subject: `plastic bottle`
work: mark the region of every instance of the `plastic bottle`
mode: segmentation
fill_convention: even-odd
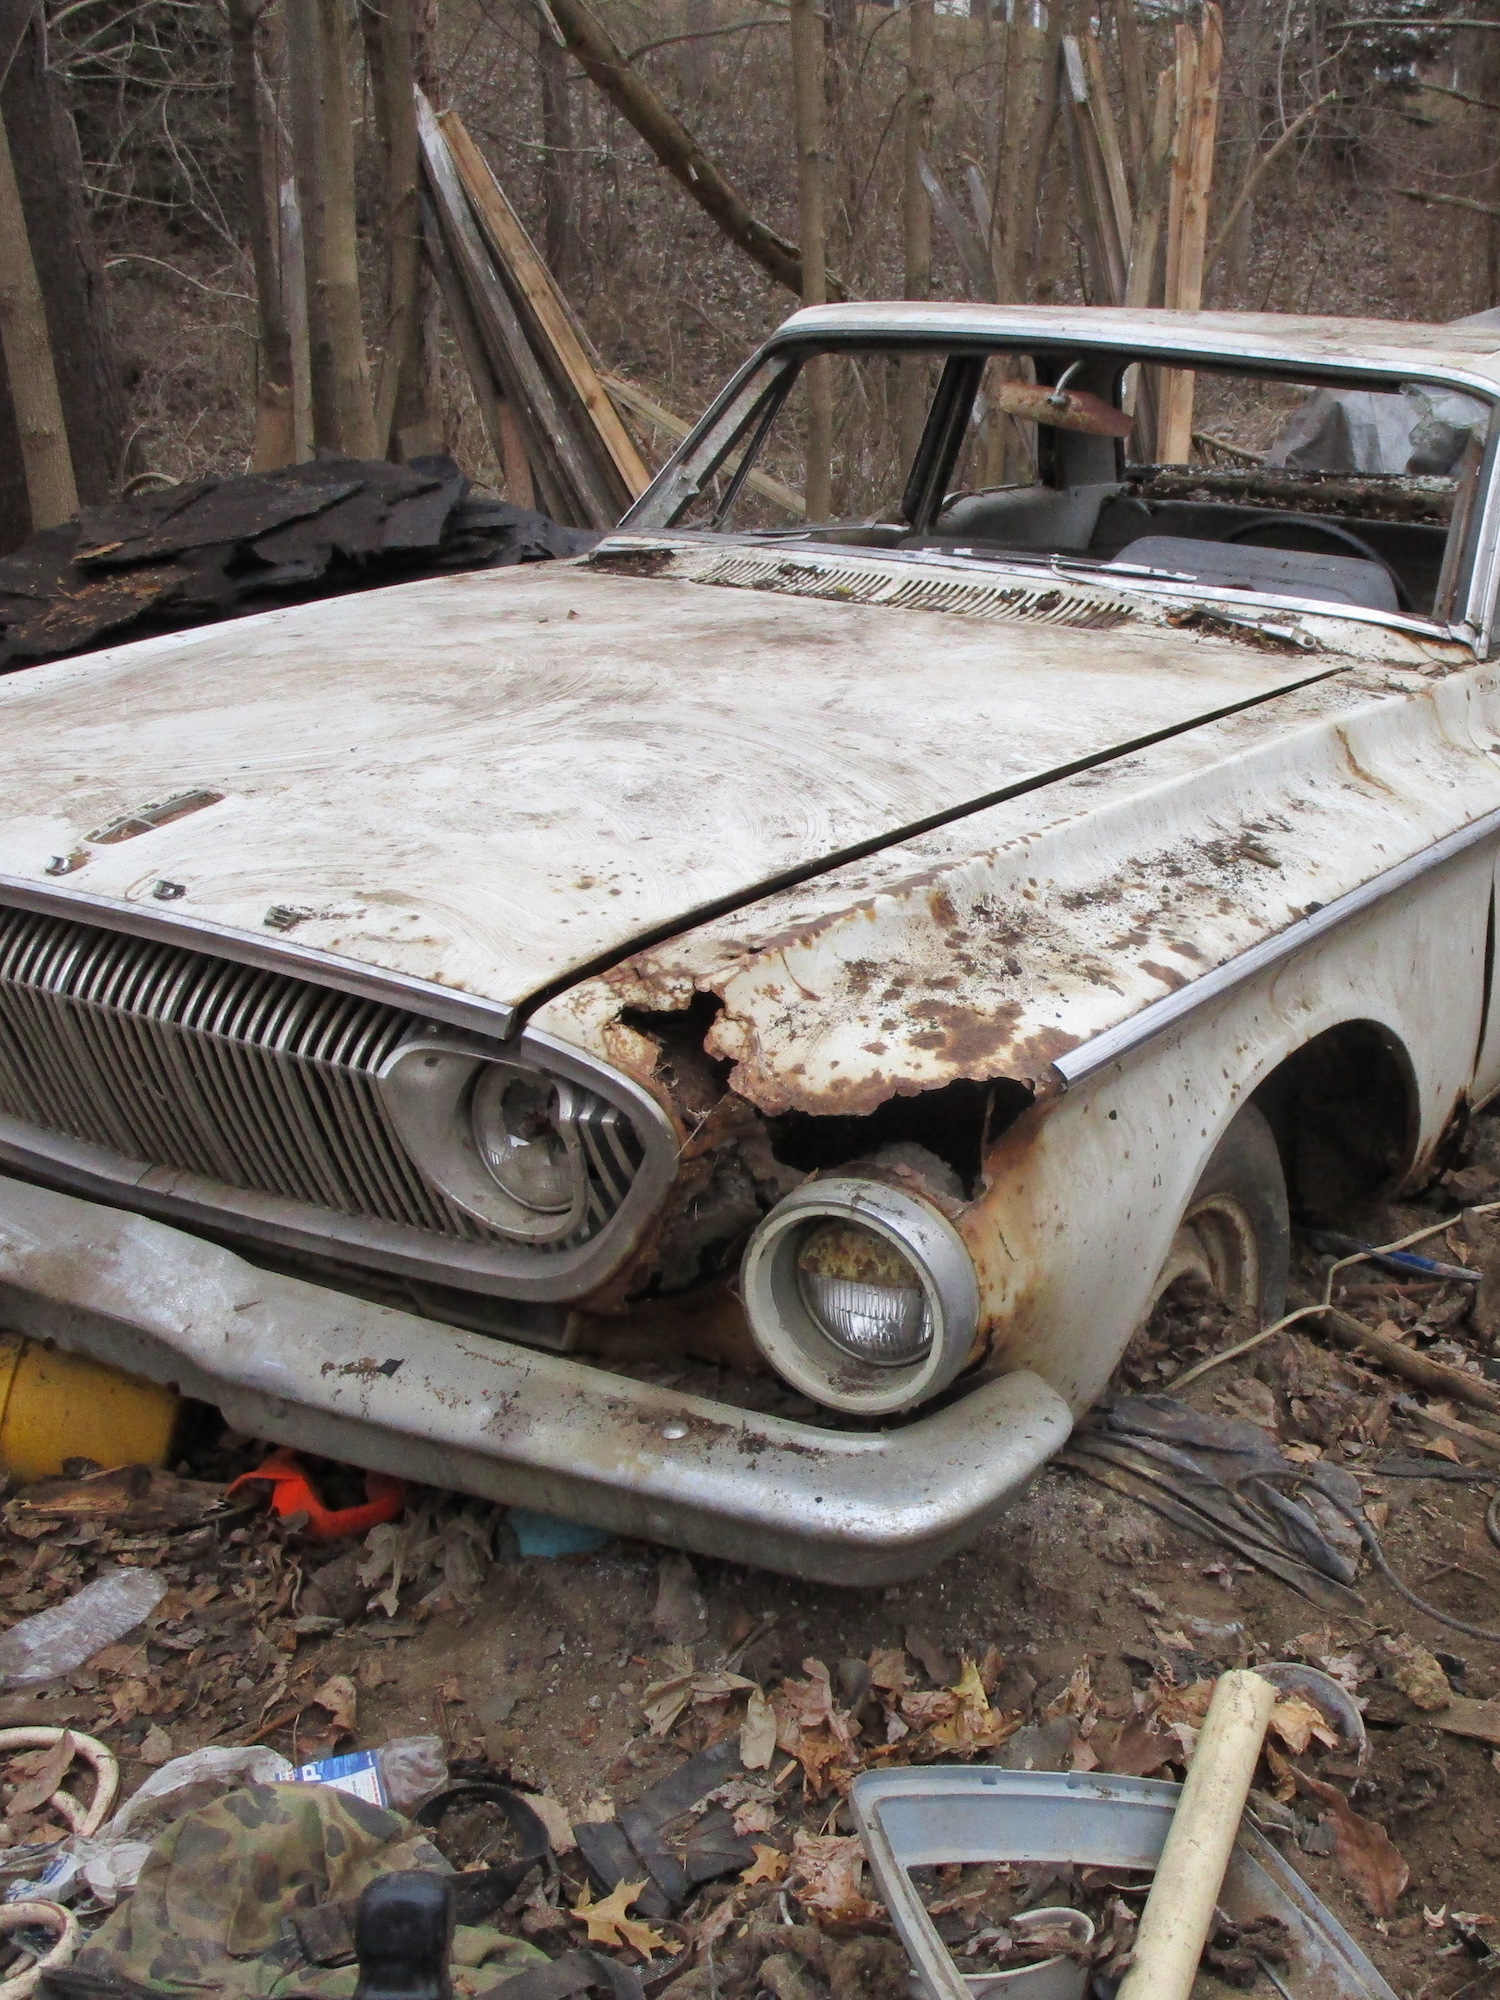
[[[393,1739],[377,1752],[388,1804],[399,1811],[406,1811],[448,1783],[448,1767],[441,1739],[431,1734]]]
[[[140,1624],[165,1596],[169,1585],[161,1575],[147,1569],[120,1567],[96,1579],[64,1602],[20,1621],[0,1638],[0,1684],[13,1687],[34,1685],[63,1677]]]

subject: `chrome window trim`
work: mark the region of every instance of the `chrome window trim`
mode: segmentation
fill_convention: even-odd
[[[722,449],[759,396],[755,378],[762,367],[788,361],[798,366],[806,352],[957,348],[1006,352],[1019,348],[1112,353],[1125,348],[1147,364],[1214,373],[1260,372],[1291,377],[1305,385],[1369,387],[1376,382],[1412,382],[1455,390],[1487,405],[1493,413],[1481,472],[1479,516],[1469,523],[1463,595],[1450,621],[1368,612],[1359,607],[1328,606],[1322,616],[1350,616],[1476,646],[1482,657],[1500,643],[1500,489],[1494,474],[1500,461],[1500,394],[1495,380],[1476,369],[1431,362],[1419,355],[1337,356],[1321,366],[1294,350],[1266,345],[1250,352],[1184,341],[1143,325],[1045,326],[1023,321],[983,328],[839,326],[832,315],[824,325],[801,322],[799,315],[772,334],[732,377],[620,521],[612,534],[664,537],[689,536],[720,543],[736,540],[735,533],[667,526],[664,519],[702,486],[683,476],[689,459],[705,449]],[[1317,601],[1230,592],[1236,602],[1309,613]],[[1201,598],[1215,594],[1202,586],[1186,586],[1180,594]]]
[[[132,935],[293,977],[423,1017],[436,1035],[448,1023],[476,1037],[475,1048],[569,1079],[615,1104],[630,1120],[644,1149],[640,1167],[617,1210],[591,1240],[565,1251],[543,1252],[523,1243],[475,1243],[300,1203],[137,1160],[0,1115],[0,1157],[7,1165],[97,1200],[120,1203],[158,1216],[313,1255],[342,1257],[377,1270],[490,1295],[530,1301],[564,1301],[584,1296],[615,1271],[659,1210],[677,1173],[680,1140],[662,1103],[639,1082],[538,1029],[515,1028],[516,1008],[463,995],[421,980],[353,964],[309,947],[269,942],[201,918],[159,915],[76,890],[54,889],[0,875],[0,905]]]
[[[1384,900],[1490,839],[1500,841],[1500,809],[1495,809],[1390,868],[1176,990],[1151,1003],[1129,1019],[1083,1042],[1076,1048],[1054,1059],[1050,1066],[1065,1089],[1086,1080],[1165,1033],[1196,1012],[1324,938]]]

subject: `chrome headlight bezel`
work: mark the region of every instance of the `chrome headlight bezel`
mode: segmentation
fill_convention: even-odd
[[[742,1299],[756,1344],[782,1379],[822,1406],[856,1415],[879,1416],[910,1408],[940,1392],[958,1375],[973,1351],[980,1310],[978,1276],[963,1238],[936,1206],[914,1194],[878,1180],[843,1176],[809,1181],[794,1191],[762,1220],[747,1245],[741,1268]],[[863,1362],[833,1340],[815,1321],[798,1282],[797,1259],[810,1231],[830,1221],[852,1222],[884,1238],[911,1264],[925,1295],[932,1332],[926,1352],[907,1364]]]
[[[479,1221],[522,1244],[561,1244],[578,1235],[588,1222],[592,1181],[583,1128],[592,1125],[595,1149],[637,1145],[632,1123],[623,1109],[560,1072],[467,1044],[464,1038],[441,1034],[419,1038],[397,1050],[382,1069],[380,1081],[385,1101],[405,1145],[423,1171],[452,1202]],[[545,1209],[532,1207],[508,1192],[486,1163],[474,1128],[475,1095],[494,1089],[497,1079],[546,1084],[552,1093],[552,1123],[560,1140],[572,1183],[568,1205]],[[638,1169],[639,1160],[621,1160],[621,1179],[628,1185]]]

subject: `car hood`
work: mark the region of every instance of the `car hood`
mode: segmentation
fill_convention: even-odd
[[[1103,630],[772,595],[563,563],[446,578],[273,612],[35,669],[0,682],[0,875],[194,918],[300,944],[502,1003],[523,1004],[642,944],[932,822],[1305,682],[1336,663],[1183,632]],[[148,809],[193,793],[192,808],[156,825]]]

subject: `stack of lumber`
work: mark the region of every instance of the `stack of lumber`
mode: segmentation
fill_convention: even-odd
[[[583,331],[495,177],[455,112],[437,113],[418,91],[417,109],[424,184],[424,241],[473,385],[485,429],[513,500],[533,498],[556,522],[600,530],[614,526],[651,477],[603,382]]]

